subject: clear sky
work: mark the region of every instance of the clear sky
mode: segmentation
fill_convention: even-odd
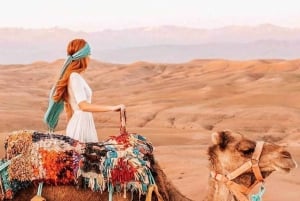
[[[105,29],[119,29],[137,27],[148,27],[164,25],[172,25],[185,26],[199,28],[215,28],[230,25],[255,25],[269,23],[276,25],[293,28],[300,28],[300,11],[299,0],[0,0],[1,5],[0,20],[0,28],[7,27],[40,28],[46,28],[59,27],[85,31],[99,31]]]

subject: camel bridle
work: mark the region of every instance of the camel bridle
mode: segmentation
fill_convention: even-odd
[[[232,172],[228,174],[224,175],[218,173],[214,171],[211,171],[211,177],[217,181],[223,182],[239,201],[249,201],[248,196],[248,195],[254,187],[258,184],[263,182],[264,180],[259,167],[259,160],[263,149],[264,143],[263,141],[258,141],[251,159]],[[251,168],[256,178],[256,181],[249,187],[244,186],[236,183],[232,180],[236,178]]]

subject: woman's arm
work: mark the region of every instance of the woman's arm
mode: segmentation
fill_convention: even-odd
[[[114,106],[109,106],[93,104],[89,103],[86,101],[81,101],[78,105],[80,109],[81,110],[87,112],[99,112],[116,111],[125,110],[125,105],[122,104]]]

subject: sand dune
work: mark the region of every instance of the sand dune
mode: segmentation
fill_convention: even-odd
[[[202,199],[206,192],[208,175],[206,150],[210,142],[210,134],[214,131],[228,128],[244,134],[253,139],[260,139],[287,145],[299,164],[300,156],[300,60],[263,60],[233,61],[221,60],[195,60],[185,63],[175,64],[138,62],[127,65],[103,63],[98,61],[92,60],[88,70],[84,75],[94,92],[93,102],[108,105],[123,103],[127,106],[128,121],[127,125],[129,132],[138,132],[146,136],[153,142],[157,159],[167,175],[182,193],[193,200],[198,201]],[[63,62],[61,59],[51,63],[39,62],[28,65],[0,65],[0,84],[1,88],[0,97],[0,130],[2,143],[7,134],[13,130],[26,129],[46,131],[46,127],[42,120],[47,106],[48,93]],[[289,200],[294,201],[298,200],[300,196],[298,179],[300,175],[299,169],[295,169],[289,175],[278,173],[270,176],[266,183],[267,191],[264,200],[269,201]],[[100,139],[118,134],[119,118],[117,113],[95,113],[94,116]],[[63,134],[66,123],[62,114],[58,129]],[[1,155],[3,155],[3,146],[1,146]]]

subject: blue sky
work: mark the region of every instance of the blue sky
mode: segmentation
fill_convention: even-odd
[[[300,20],[299,3],[295,0],[204,0],[102,0],[18,0],[0,0],[1,4],[0,21],[0,27],[46,28],[59,27],[85,31],[97,31],[105,29],[120,29],[138,27],[150,27],[164,25],[173,25],[200,28],[214,28],[231,25],[255,25],[269,23],[285,27],[296,28],[300,28]]]

